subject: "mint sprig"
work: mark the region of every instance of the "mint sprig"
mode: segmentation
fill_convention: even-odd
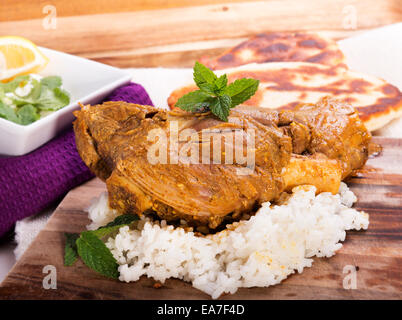
[[[138,216],[131,214],[125,214],[117,217],[115,220],[96,230],[82,232],[81,234],[65,234],[66,239],[64,259],[64,266],[72,266],[79,256],[88,267],[101,274],[107,277],[117,279],[119,275],[117,262],[110,251],[106,246],[102,239],[123,227],[129,225],[136,220],[138,220]]]
[[[228,86],[223,89],[223,93],[231,97],[231,108],[244,102],[251,98],[255,93],[258,89],[259,81],[254,79],[243,78],[235,81]]]
[[[218,77],[208,68],[199,62],[196,62],[193,69],[193,78],[199,90],[194,91],[187,94],[178,99],[176,106],[186,111],[193,112],[201,112],[210,111],[221,120],[227,122],[230,111],[230,109],[248,100],[254,95],[258,88],[259,80],[248,78],[239,79],[228,85],[228,79],[226,73]]]
[[[66,266],[70,266],[74,264],[78,257],[78,254],[77,250],[76,241],[79,237],[79,234],[73,233],[65,233],[66,241],[65,245],[64,264]]]
[[[81,233],[80,237],[76,240],[77,250],[78,254],[86,265],[95,271],[105,276],[112,278],[117,279],[119,275],[117,262],[110,251],[106,246],[94,233],[90,231],[86,231]]]
[[[232,102],[231,97],[228,95],[224,94],[221,96],[219,96],[215,98],[213,102],[209,107],[212,113],[222,120],[223,121],[227,122]]]

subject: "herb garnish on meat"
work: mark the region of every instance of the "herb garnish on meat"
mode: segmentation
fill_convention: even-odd
[[[259,80],[247,78],[239,79],[228,85],[228,79],[226,74],[217,77],[212,71],[202,64],[196,61],[193,70],[194,81],[197,85],[199,89],[183,96],[177,101],[176,106],[186,111],[193,112],[202,112],[210,110],[213,114],[223,121],[227,122],[230,111],[230,109],[244,102],[254,95],[258,88]]]

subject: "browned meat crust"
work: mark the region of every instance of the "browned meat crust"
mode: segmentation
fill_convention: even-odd
[[[86,106],[80,111],[75,112],[77,119],[74,123],[77,147],[81,157],[91,170],[107,184],[110,206],[122,213],[142,213],[153,212],[167,220],[184,219],[191,223],[215,228],[223,222],[226,217],[237,219],[241,214],[252,212],[260,203],[277,199],[287,187],[299,184],[315,184],[320,191],[335,191],[337,184],[354,170],[363,166],[367,158],[370,135],[363,125],[354,109],[325,98],[320,104],[299,106],[295,112],[284,111],[280,112],[244,107],[233,108],[228,123],[221,122],[208,114],[191,114],[179,111],[171,111],[121,102],[109,102],[95,106]],[[189,141],[178,141],[178,163],[172,163],[172,157],[167,164],[151,162],[147,156],[155,141],[149,141],[149,135],[154,128],[170,135],[170,125],[176,122],[180,133],[189,128],[196,132]],[[251,131],[255,132],[255,168],[248,174],[238,175],[238,169],[244,169],[246,164],[236,160],[232,163],[225,163],[227,153],[234,154],[240,144],[233,143],[235,132],[241,132],[243,147]],[[214,137],[222,143],[215,157],[221,160],[219,164],[202,164],[186,163],[189,143],[201,152],[203,147],[210,148]],[[200,135],[203,129],[211,133],[212,140]],[[167,142],[166,146],[169,154],[173,147]],[[300,168],[308,172],[302,179]],[[211,153],[209,160],[214,159]]]

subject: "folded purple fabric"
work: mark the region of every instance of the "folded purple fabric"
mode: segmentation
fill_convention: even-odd
[[[13,227],[16,221],[40,212],[53,203],[74,187],[90,179],[93,175],[82,161],[76,149],[74,131],[70,128],[37,150],[26,155],[17,157],[0,158],[0,238]],[[113,91],[104,101],[123,101],[147,105],[153,105],[151,100],[144,88],[137,84],[131,83]]]

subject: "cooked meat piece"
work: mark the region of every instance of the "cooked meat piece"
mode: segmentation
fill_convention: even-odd
[[[325,158],[325,157],[293,155],[290,161],[283,172],[283,176],[285,188],[285,191],[290,191],[295,187],[301,185],[314,185],[317,189],[317,193],[326,192],[330,192],[334,194],[338,192],[341,180],[342,173],[339,161]]]
[[[192,114],[181,111],[171,111],[121,102],[109,102],[95,106],[86,106],[75,113],[77,119],[74,123],[78,151],[84,161],[95,174],[107,183],[110,206],[122,213],[154,213],[166,220],[184,219],[193,225],[207,225],[211,228],[217,228],[226,218],[237,219],[244,213],[250,213],[263,202],[277,200],[283,191],[300,184],[315,184],[319,191],[337,192],[341,177],[345,177],[353,170],[365,164],[370,136],[358,118],[357,113],[326,99],[317,106],[302,106],[294,113],[269,111],[244,107],[238,107],[232,110],[227,123],[219,121],[208,113]],[[251,149],[256,160],[248,163],[247,158]],[[173,143],[175,136],[175,125],[177,129],[178,143]],[[194,155],[199,155],[199,161],[194,160]],[[236,154],[244,157],[232,157]]]
[[[317,154],[324,154],[327,158],[338,160],[341,165],[343,179],[350,175],[354,170],[362,167],[368,158],[368,147],[371,140],[371,135],[367,130],[354,108],[350,106],[328,98],[324,98],[316,104],[306,104],[298,106],[291,112],[283,112],[280,117],[280,122],[285,113],[287,118],[292,118],[293,122],[289,126],[295,123],[303,126],[309,130],[308,142],[303,151],[299,146],[297,153],[304,153],[312,155]],[[306,131],[298,129],[298,130],[290,129],[294,141],[302,139],[305,140]]]
[[[135,212],[140,214],[146,211],[156,211],[161,217],[169,220],[182,217],[215,227],[229,214],[235,217],[254,208],[255,204],[274,199],[283,188],[281,175],[282,169],[289,161],[291,152],[291,139],[283,134],[275,124],[263,125],[250,117],[239,112],[233,111],[227,124],[207,115],[195,115],[182,112],[171,112],[119,102],[110,102],[99,106],[87,107],[76,113],[77,119],[74,123],[78,150],[84,161],[96,175],[106,181],[109,194],[110,205],[121,212]],[[252,175],[239,175],[237,170],[245,168],[246,163],[220,164],[185,164],[185,155],[182,151],[186,146],[186,142],[180,142],[178,148],[179,159],[175,165],[171,158],[168,164],[160,163],[152,164],[148,158],[148,152],[155,142],[147,140],[152,129],[161,129],[170,137],[169,127],[177,123],[180,133],[189,128],[200,134],[201,130],[210,130],[212,138],[205,141],[205,131],[203,136],[197,136],[193,142],[199,149],[212,147],[213,137],[219,139],[233,136],[236,131],[245,136],[247,129],[254,129],[256,133],[255,146],[255,169]],[[240,144],[229,143],[226,139],[218,152],[212,153],[209,160],[213,160],[213,156],[218,156],[220,160],[224,152],[231,151],[233,155]]]
[[[342,171],[342,180],[351,174],[355,170],[361,168],[367,160],[369,151],[368,149],[371,139],[371,135],[359,117],[357,111],[351,106],[330,98],[326,97],[315,104],[301,104],[290,111],[280,111],[282,112],[268,111],[263,108],[244,106],[238,106],[235,109],[249,115],[255,119],[261,122],[261,119],[270,119],[284,131],[284,133],[292,138],[293,153],[308,155],[323,154],[329,159],[333,159],[339,161]]]

